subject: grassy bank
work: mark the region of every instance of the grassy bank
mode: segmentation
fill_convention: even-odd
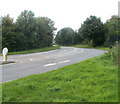
[[[52,47],[47,47],[43,48],[35,49],[23,51],[13,52],[9,52],[8,55],[21,54],[33,53],[40,52],[53,50],[58,49],[61,47],[59,46],[50,46]]]
[[[117,102],[118,100],[118,90],[117,92],[118,86],[118,77],[117,79],[118,70],[117,66],[112,63],[110,57],[106,54],[104,55],[89,59],[85,61],[81,62],[55,70],[48,72],[36,75],[32,75],[24,78],[19,79],[15,81],[9,82],[3,84],[3,102],[30,102]]]
[[[83,48],[90,48],[99,49],[106,50],[110,50],[108,49],[110,48],[101,46],[95,47],[94,47],[86,45],[73,45],[69,47]]]

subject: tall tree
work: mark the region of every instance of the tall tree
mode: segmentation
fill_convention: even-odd
[[[54,32],[56,29],[54,26],[54,20],[53,22],[50,18],[44,17],[40,17],[36,18],[36,29],[37,39],[36,37],[37,41],[36,44],[37,42],[36,46],[39,47],[51,46],[53,41]]]
[[[120,39],[120,30],[119,32],[120,24],[120,18],[117,16],[113,16],[109,19],[108,19],[104,25],[106,31],[105,32],[106,40],[105,45],[109,46],[110,47],[116,43],[116,41],[119,41]]]
[[[8,15],[7,16],[1,17],[2,23],[2,46],[3,48],[6,47],[10,50],[8,51],[12,51],[16,49],[16,37],[15,28],[15,24],[13,22],[13,18],[9,18],[11,17]]]
[[[94,46],[100,45],[104,44],[105,39],[104,28],[103,23],[102,23],[100,18],[98,18],[95,16],[91,16],[85,20],[81,27],[82,28],[79,28],[78,32],[80,36],[85,40],[83,41],[87,43],[86,44]]]
[[[22,14],[19,15],[17,20],[16,23],[19,28],[18,31],[19,29],[19,33],[20,33],[22,38],[24,38],[21,44],[25,44],[21,46],[24,46],[23,50],[24,49],[25,50],[26,49],[30,49],[35,48],[35,41],[36,37],[35,26],[35,20],[34,13],[32,11],[24,10],[24,11],[20,13]]]

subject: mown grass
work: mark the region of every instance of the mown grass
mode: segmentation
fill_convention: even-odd
[[[83,48],[88,48],[99,49],[106,50],[106,51],[110,49],[107,47],[102,46],[94,47],[87,45],[73,45],[69,47]]]
[[[33,53],[40,52],[53,50],[58,49],[61,47],[59,46],[50,46],[52,47],[47,47],[36,49],[28,50],[15,52],[9,52],[8,55],[21,54]]]
[[[59,69],[36,75],[33,75],[23,78],[10,82],[4,83],[2,89],[3,87],[3,102],[117,102],[118,100],[118,73],[118,67],[112,63],[109,56],[106,54],[104,55],[89,59],[85,61],[81,62],[68,66]]]

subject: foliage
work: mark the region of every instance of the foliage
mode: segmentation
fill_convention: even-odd
[[[9,15],[8,15],[4,17],[2,17],[2,47],[9,47],[9,51],[15,50],[14,49],[16,46],[16,39],[15,28],[15,24],[13,23],[13,19],[9,17]]]
[[[24,40],[20,41],[22,40],[18,41],[22,43],[18,43],[22,45],[23,50],[28,49],[36,48],[35,47],[35,41],[36,37],[35,28],[35,24],[34,13],[31,11],[24,10],[22,13],[21,11],[21,13],[18,17],[16,23],[18,26],[20,35],[23,35],[22,38]]]
[[[33,75],[23,78],[10,82],[4,83],[2,88],[3,94],[3,102],[118,102],[118,77],[117,72],[118,74],[117,66],[113,65],[113,64],[108,54],[106,54],[95,58],[89,59],[85,61],[68,66],[59,69],[36,75]]]
[[[13,22],[13,19],[9,17],[9,15],[2,17],[2,48],[6,47],[8,48],[10,52],[15,51],[19,51],[32,49],[44,47],[52,46],[53,39],[54,33],[54,32],[56,29],[54,26],[54,20],[53,22],[50,18],[44,17],[34,17],[34,13],[32,11],[24,10],[18,17],[16,21],[17,22]]]
[[[111,58],[114,62],[115,63],[119,65],[120,65],[120,43],[118,43],[112,47],[109,51],[109,53],[111,56]]]
[[[111,47],[113,45],[115,45],[116,41],[120,40],[120,30],[119,32],[120,24],[120,18],[117,16],[113,16],[109,19],[108,19],[104,25],[105,31],[106,40],[105,45]]]
[[[91,16],[84,21],[84,22],[78,30],[78,32],[69,27],[63,28],[57,32],[56,38],[54,32],[56,29],[54,26],[55,23],[50,18],[46,17],[34,17],[34,13],[32,11],[24,10],[18,17],[15,23],[13,19],[9,15],[2,17],[1,18],[2,22],[2,26],[0,26],[0,30],[2,27],[2,37],[0,34],[0,40],[2,40],[2,48],[6,47],[8,48],[10,52],[16,51],[20,51],[34,49],[39,48],[52,46],[54,39],[53,41],[53,37],[55,37],[55,42],[59,45],[66,45],[66,46],[70,45],[74,45],[78,44],[87,45],[90,47],[95,47],[104,45],[105,46],[109,46],[110,49],[116,42],[120,40],[120,30],[119,32],[120,24],[120,18],[117,16],[113,16],[109,19],[107,20],[105,24],[102,23],[100,18],[99,18],[95,16]]]
[[[37,38],[36,43],[36,48],[37,48],[48,46],[52,46],[52,45],[53,40],[54,32],[56,29],[54,26],[54,20],[53,22],[50,18],[44,17],[40,17],[36,18],[36,32],[37,36],[36,40]]]
[[[57,32],[57,35],[55,39],[56,43],[60,45],[66,45],[64,46],[76,44],[79,42],[80,44],[81,39],[80,41],[81,37],[80,39],[78,35],[76,31],[75,33],[74,30],[72,28],[68,27],[64,28],[63,28]]]
[[[84,44],[86,44],[92,46],[98,46],[103,44],[105,40],[105,37],[103,24],[100,19],[101,18],[97,18],[96,16],[91,16],[85,20],[81,27],[78,31],[80,31],[78,33],[84,40]]]

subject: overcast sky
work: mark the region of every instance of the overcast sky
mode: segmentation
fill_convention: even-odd
[[[64,27],[70,27],[74,29],[74,30],[78,29],[81,25],[82,22],[86,20],[86,18],[90,16],[90,15],[94,15],[101,18],[102,21],[104,22],[108,19],[113,15],[117,15],[118,13],[118,1],[120,0],[1,0],[0,3],[1,3],[0,8],[0,16],[4,16],[5,15],[10,14],[10,17],[12,17],[16,19],[20,14],[22,11],[26,10],[30,10],[35,13],[35,16],[46,16],[52,19],[55,23],[55,28],[56,26],[58,30]]]

